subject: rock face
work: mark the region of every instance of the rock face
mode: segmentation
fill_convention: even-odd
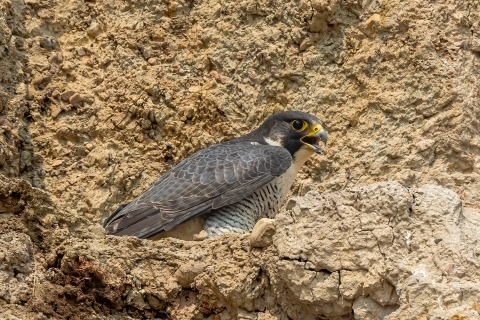
[[[201,0],[118,1],[0,0],[0,319],[127,319],[150,318],[195,319],[355,319],[431,319],[464,319],[478,317],[478,237],[475,233],[480,199],[480,107],[480,2],[476,0],[419,1],[415,0],[247,0],[243,1]],[[326,154],[307,161],[291,191],[293,197],[275,223],[266,222],[249,237],[228,236],[211,241],[185,242],[177,240],[143,241],[135,239],[105,237],[99,223],[120,204],[132,200],[172,166],[202,148],[252,131],[271,113],[293,109],[307,111],[325,120],[330,137]],[[398,180],[403,186],[393,183],[350,189],[384,180]]]
[[[228,235],[212,240],[188,241],[169,239],[153,241],[124,237],[105,236],[99,227],[91,224],[89,235],[58,227],[52,234],[44,233],[42,253],[34,255],[30,238],[17,231],[5,232],[0,238],[2,245],[0,316],[35,319],[56,318],[134,319],[139,318],[208,319],[419,319],[473,319],[480,317],[479,295],[480,263],[478,257],[480,213],[464,208],[457,194],[440,186],[426,185],[411,191],[397,182],[385,182],[324,195],[311,191],[306,196],[292,198],[275,221],[276,232],[271,245],[251,246],[250,236]]]
[[[438,318],[449,319],[455,316],[478,317],[479,278],[480,262],[478,255],[480,216],[477,212],[464,209],[458,195],[447,189],[432,185],[425,185],[417,189],[409,190],[396,182],[377,184],[323,196],[310,192],[304,197],[293,198],[288,205],[291,209],[278,216],[275,242],[279,257],[278,271],[280,279],[288,279],[284,285],[295,303],[289,302],[282,306],[290,317],[296,319],[308,318],[306,314],[321,315],[332,318],[349,314],[353,311],[355,319],[379,319],[388,315],[388,319]]]

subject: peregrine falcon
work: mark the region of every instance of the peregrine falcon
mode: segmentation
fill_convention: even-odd
[[[208,237],[215,237],[225,233],[245,233],[251,230],[259,219],[266,217],[274,218],[283,203],[299,169],[312,154],[323,154],[319,141],[327,142],[327,133],[319,119],[307,113],[296,111],[288,111],[269,116],[257,130],[236,139],[214,145],[199,151],[181,162],[152,184],[145,192],[128,204],[121,206],[105,220],[103,226],[108,234],[120,236],[126,235],[141,238],[155,238],[183,225],[188,221],[196,221],[200,228],[208,232]]]

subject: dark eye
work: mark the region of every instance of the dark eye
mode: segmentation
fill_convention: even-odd
[[[307,127],[307,125],[306,121],[294,120],[290,123],[292,128],[298,131],[302,131],[303,130]]]

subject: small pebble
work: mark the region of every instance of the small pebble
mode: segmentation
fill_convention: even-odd
[[[306,38],[300,45],[299,49],[301,50],[299,51],[304,51],[309,47],[313,45],[312,40],[311,42],[310,38]]]
[[[77,52],[79,56],[84,56],[86,53],[84,48],[79,48],[78,47]]]
[[[74,94],[69,98],[69,102],[72,104],[76,104],[81,102],[83,100],[80,94],[76,93]]]
[[[34,85],[38,85],[42,83],[44,79],[42,75],[36,75],[32,80],[32,84]]]
[[[141,126],[143,130],[146,130],[151,128],[151,122],[147,119],[143,119],[141,122]]]
[[[156,59],[154,58],[150,58],[149,57],[148,62],[150,65],[155,65],[156,63]]]
[[[271,38],[275,41],[277,41],[281,36],[281,32],[278,30],[274,30],[271,35]]]
[[[60,107],[54,104],[50,106],[51,114],[52,118],[56,118],[60,113],[63,110]]]
[[[39,43],[41,47],[46,49],[51,50],[52,48],[52,44],[50,40],[48,38],[42,37],[41,39],[40,37]]]
[[[66,101],[70,101],[69,100],[75,93],[75,92],[71,90],[68,90],[64,91],[61,95],[62,100]]]
[[[186,111],[185,115],[187,119],[191,120],[193,117],[195,113],[195,111],[193,107],[189,107]]]
[[[165,101],[168,103],[172,102],[173,98],[171,93],[167,92],[165,94]]]
[[[27,86],[27,89],[25,98],[28,100],[32,100],[34,98],[35,90],[33,86],[32,85],[28,85],[30,86]]]
[[[56,39],[52,39],[51,44],[52,42],[52,48],[55,50],[60,50],[60,46],[57,40]]]
[[[61,67],[61,70],[68,74],[75,68],[75,66],[72,62],[68,61],[67,61],[63,63]]]
[[[53,267],[56,263],[57,259],[57,254],[53,253],[49,253],[45,258],[46,262],[49,267]]]
[[[96,22],[95,21],[91,23],[90,27],[86,30],[87,35],[93,38],[94,38],[99,34],[101,33],[101,29],[100,25]]]
[[[63,62],[63,58],[58,53],[54,52],[52,52],[49,60],[52,63],[59,64]]]

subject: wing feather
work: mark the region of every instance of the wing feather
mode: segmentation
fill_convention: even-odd
[[[103,224],[108,234],[129,235],[144,238],[169,230],[181,223],[197,217],[210,211],[238,201],[249,195],[259,188],[287,171],[291,164],[292,159],[290,153],[282,147],[265,145],[253,145],[248,142],[228,142],[210,147],[198,152],[180,163],[155,182],[144,193],[124,207],[116,210]]]

